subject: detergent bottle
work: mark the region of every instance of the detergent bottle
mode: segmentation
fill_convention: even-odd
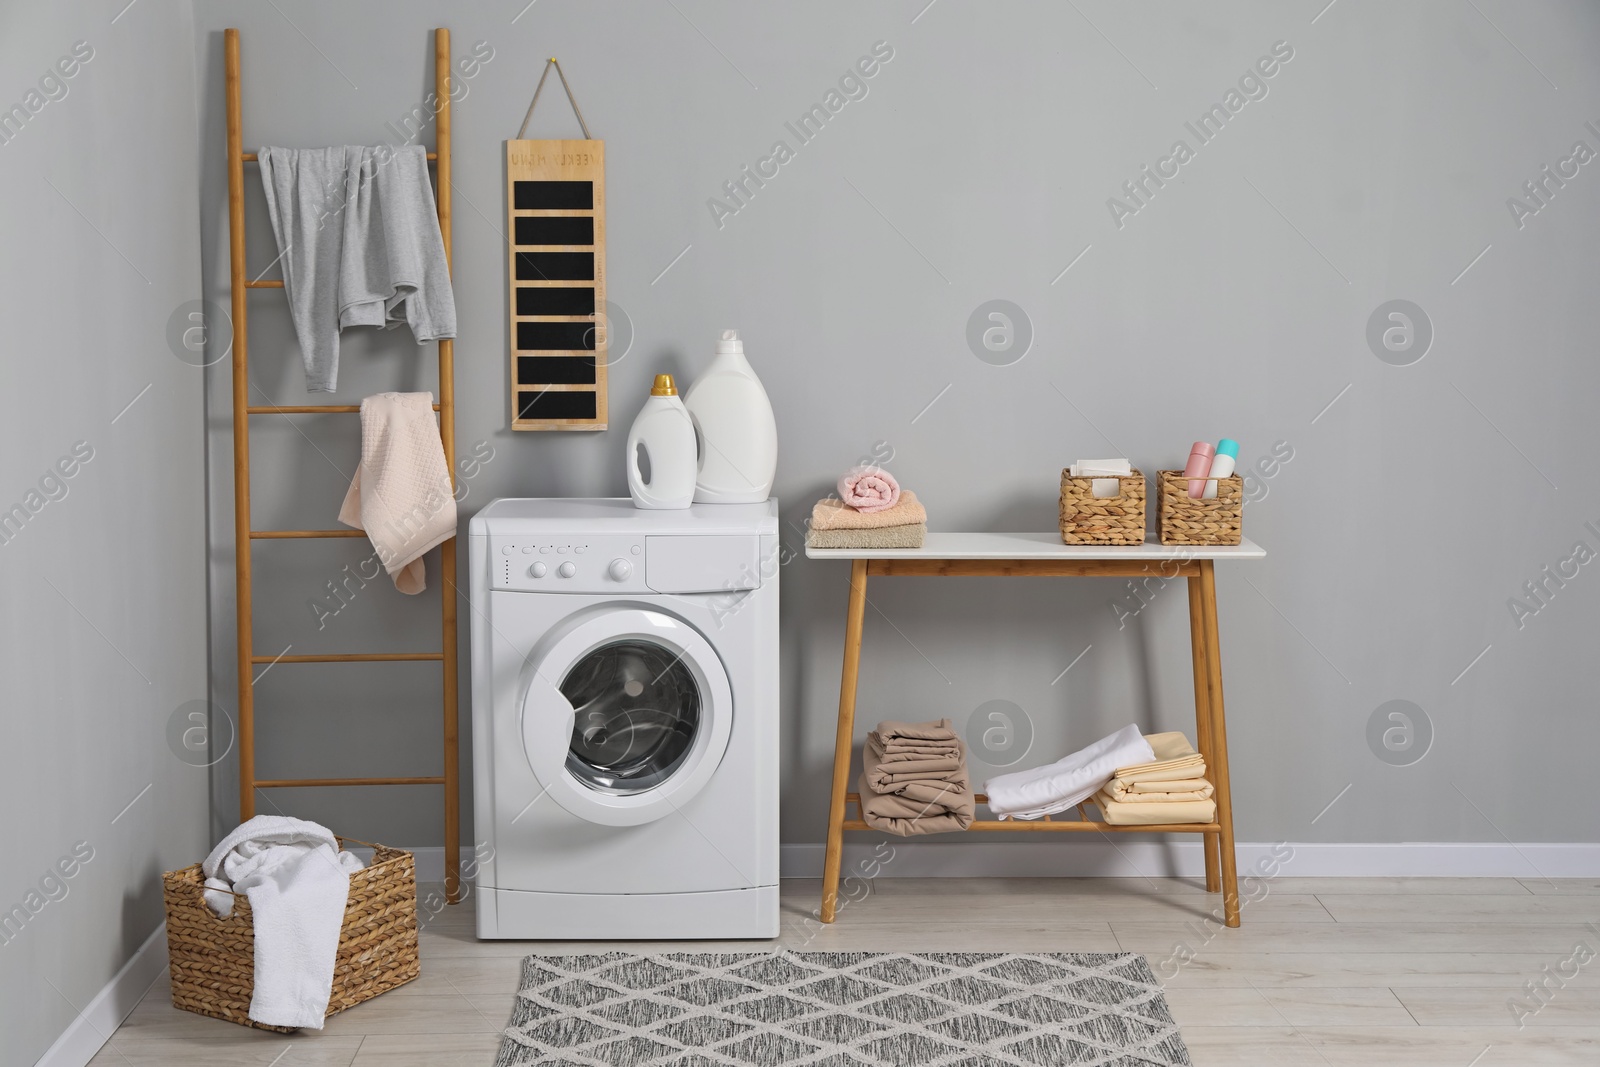
[[[687,509],[693,501],[696,485],[696,440],[694,426],[670,374],[657,374],[650,394],[632,426],[627,443],[627,471],[630,496],[637,508],[654,510]]]
[[[697,437],[697,475],[693,500],[699,503],[746,503],[766,501],[771,493],[777,464],[777,432],[769,398],[745,357],[738,330],[724,330],[718,342],[716,355],[706,372],[695,381],[684,400]]]

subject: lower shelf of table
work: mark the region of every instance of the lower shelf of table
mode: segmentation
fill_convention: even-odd
[[[1036,820],[999,819],[975,820],[964,832],[1129,832],[1144,833],[1163,832],[1208,833],[1220,832],[1221,826],[1217,822],[1133,825],[1115,824],[1090,819],[1081,804],[1076,809],[1077,819],[1068,820],[1053,816],[1046,816]],[[853,792],[846,794],[847,807],[854,804],[857,814],[856,818],[846,818],[842,824],[843,830],[864,831],[877,829],[868,825],[860,815],[860,795]],[[987,795],[977,794],[974,799],[980,804],[986,803]]]

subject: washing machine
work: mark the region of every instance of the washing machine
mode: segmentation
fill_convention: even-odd
[[[477,933],[481,939],[770,939],[778,934],[778,540],[777,503],[701,505],[670,511],[637,510],[629,499],[499,499],[487,505],[470,522],[471,642],[475,820]]]

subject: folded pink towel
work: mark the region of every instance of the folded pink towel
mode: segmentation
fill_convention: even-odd
[[[840,497],[846,504],[864,513],[872,513],[893,507],[899,500],[901,491],[896,479],[887,471],[877,466],[856,466],[845,472],[841,477],[837,486]]]

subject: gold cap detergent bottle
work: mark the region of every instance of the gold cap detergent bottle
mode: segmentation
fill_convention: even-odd
[[[683,402],[679,397],[671,374],[657,374],[650,394],[632,426],[627,443],[627,474],[630,495],[637,508],[654,510],[687,509],[694,500],[696,472],[696,432]]]
[[[769,398],[745,357],[738,330],[723,330],[714,359],[706,372],[695,381],[684,401],[695,426],[698,450],[696,483],[693,500],[698,503],[748,503],[765,501],[771,494],[777,464],[777,437],[775,421]]]

